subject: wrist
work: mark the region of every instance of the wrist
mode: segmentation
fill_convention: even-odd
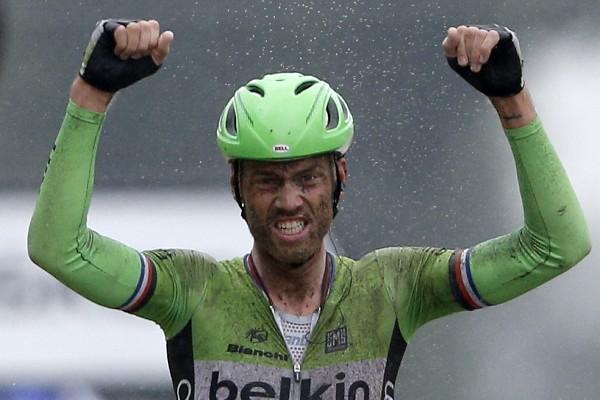
[[[103,91],[96,88],[88,83],[79,76],[77,76],[71,86],[69,98],[80,107],[96,112],[105,112],[114,94],[114,93]]]
[[[497,112],[502,124],[503,128],[508,129],[520,128],[530,123],[537,117],[537,113],[530,95],[527,89],[525,88],[520,92],[514,96],[506,97],[489,97],[490,100]]]

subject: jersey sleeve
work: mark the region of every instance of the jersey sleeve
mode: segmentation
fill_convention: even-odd
[[[590,251],[591,244],[583,213],[561,163],[547,137],[540,121],[536,120],[524,127],[506,132],[515,159],[520,192],[524,211],[524,227],[514,232],[476,245],[471,248],[454,250],[417,248],[382,249],[376,253],[377,260],[383,270],[386,287],[396,310],[403,333],[408,340],[420,326],[430,320],[461,310],[473,310],[508,301],[538,286],[571,268]]]
[[[502,303],[530,290],[566,271],[588,254],[591,248],[591,242],[582,210],[564,169],[540,122],[538,118],[527,126],[506,131],[515,160],[524,213],[524,226],[515,232],[479,244],[455,256],[454,269],[457,284],[470,281],[481,302],[470,304],[468,291],[457,290],[457,298],[462,298],[466,309],[474,309],[487,305]]]
[[[87,227],[87,216],[93,189],[95,157],[105,114],[92,112],[69,102],[64,120],[50,156],[28,233],[28,249],[30,257],[35,263],[69,287],[95,303],[111,308],[120,309],[154,320],[170,333],[178,324],[178,318],[182,318],[187,300],[182,298],[190,291],[181,285],[181,279],[176,277],[177,271],[186,271],[193,266],[213,265],[209,258],[192,252],[162,260],[159,253],[140,253],[134,249],[110,238],[103,236]],[[179,270],[171,264],[173,259],[180,260],[182,266]],[[147,302],[149,309],[145,310]]]
[[[418,328],[428,321],[461,310],[461,306],[453,295],[448,274],[449,263],[455,251],[442,248],[392,247],[377,250],[373,253],[379,268],[383,275],[383,281],[388,296],[394,308],[402,334],[406,341],[410,340]]]
[[[156,322],[161,326],[167,339],[173,338],[188,323],[194,310],[201,302],[205,294],[207,286],[218,268],[218,262],[211,257],[203,253],[191,250],[160,250],[145,251],[143,255],[147,263],[147,273],[141,273],[135,290],[122,308],[123,310]]]

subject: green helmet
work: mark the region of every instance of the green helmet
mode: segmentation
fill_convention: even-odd
[[[303,158],[326,153],[337,152],[344,155],[350,146],[353,135],[353,118],[344,100],[325,82],[311,76],[307,76],[297,73],[277,73],[253,80],[237,90],[226,106],[221,115],[217,131],[218,146],[228,159],[274,160],[273,161]]]

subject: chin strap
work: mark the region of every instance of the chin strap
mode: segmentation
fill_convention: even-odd
[[[337,161],[338,160],[345,156],[338,153],[333,153],[333,160],[335,171],[335,177],[336,181],[333,196],[333,217],[335,218],[338,212],[338,205],[340,198],[341,194],[344,190],[344,186],[341,179]]]
[[[240,161],[236,159],[231,161],[230,160],[232,171],[232,190],[235,200],[240,208],[241,212],[241,217],[246,221],[245,204],[242,199],[240,189],[240,181],[239,177],[240,173]]]

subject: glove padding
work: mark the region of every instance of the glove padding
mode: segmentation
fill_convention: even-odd
[[[470,84],[486,96],[505,97],[509,97],[518,94],[524,87],[524,82],[522,72],[522,66],[523,62],[518,39],[514,32],[505,27],[495,24],[493,25],[470,25],[489,31],[494,30],[498,32],[500,37],[498,44],[493,48],[487,63],[483,64],[481,70],[477,73],[472,72],[468,65],[464,67],[459,65],[456,57],[447,57],[448,65]]]
[[[114,52],[116,44],[114,32],[120,25],[127,26],[133,20],[123,20],[109,19],[99,21],[96,26],[86,49],[79,73],[84,80],[96,88],[108,92],[115,92],[132,84],[156,72],[161,66],[155,64],[151,56],[147,56],[137,59],[121,60]]]

